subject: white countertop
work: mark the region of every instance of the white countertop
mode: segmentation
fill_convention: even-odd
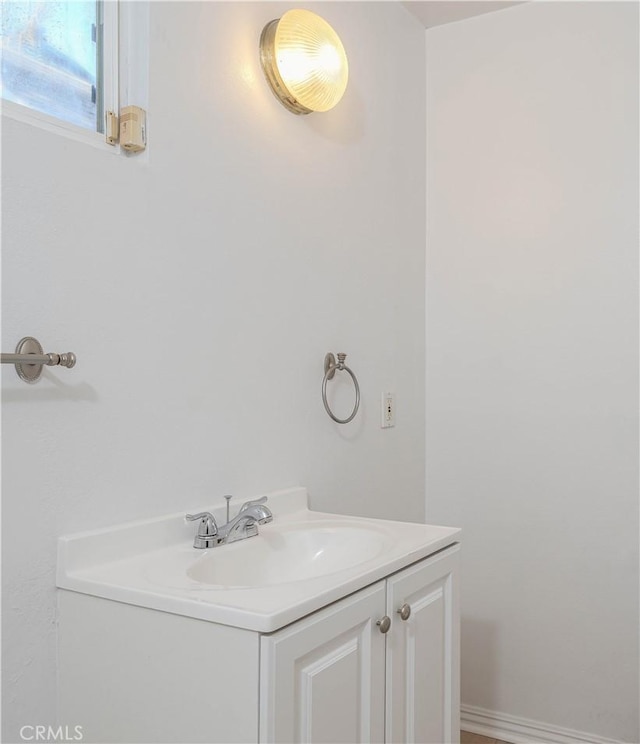
[[[185,521],[182,513],[61,537],[58,546],[57,587],[130,604],[261,632],[272,632],[320,608],[459,541],[461,531],[456,528],[346,516],[308,510],[308,493],[303,487],[270,493],[267,505],[275,516],[273,522],[260,526],[258,536],[210,550],[199,550],[192,547],[196,525]],[[227,560],[234,554],[243,561],[243,546],[255,540],[276,540],[283,530],[315,526],[322,529],[328,525],[367,528],[380,538],[380,549],[376,555],[349,567],[324,575],[265,586],[231,587],[207,585],[193,580],[186,573],[197,562],[223,551]],[[208,507],[220,524],[224,521],[224,504]]]

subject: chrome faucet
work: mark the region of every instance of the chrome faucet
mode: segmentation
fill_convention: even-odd
[[[259,499],[247,501],[242,505],[238,514],[221,527],[218,526],[214,517],[210,512],[204,512],[193,515],[187,514],[185,518],[189,521],[200,520],[197,533],[193,543],[194,548],[205,549],[211,548],[248,538],[258,534],[258,524],[265,524],[273,520],[273,516],[268,507],[264,506],[267,500],[266,496]],[[228,514],[228,499],[227,501],[227,516]]]

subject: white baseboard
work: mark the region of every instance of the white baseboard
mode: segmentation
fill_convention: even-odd
[[[510,715],[474,706],[461,705],[461,730],[516,744],[623,744],[621,742],[596,735]]]

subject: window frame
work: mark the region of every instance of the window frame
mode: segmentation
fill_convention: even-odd
[[[120,107],[120,93],[122,88],[126,106],[129,102],[146,108],[147,91],[148,45],[148,23],[149,5],[148,0],[140,2],[113,0],[102,0],[102,32],[103,112],[110,111],[118,112]],[[117,154],[121,152],[120,146],[107,143],[103,132],[96,132],[64,120],[11,101],[0,99],[2,117],[29,124],[41,129]]]

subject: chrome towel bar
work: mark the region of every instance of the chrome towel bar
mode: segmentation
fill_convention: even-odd
[[[42,373],[43,366],[60,366],[71,368],[76,365],[76,357],[74,353],[70,352],[60,354],[54,353],[44,353],[41,344],[33,337],[25,337],[17,344],[16,353],[0,353],[0,364],[14,364],[18,375],[22,380],[28,383],[34,383],[38,381]]]

